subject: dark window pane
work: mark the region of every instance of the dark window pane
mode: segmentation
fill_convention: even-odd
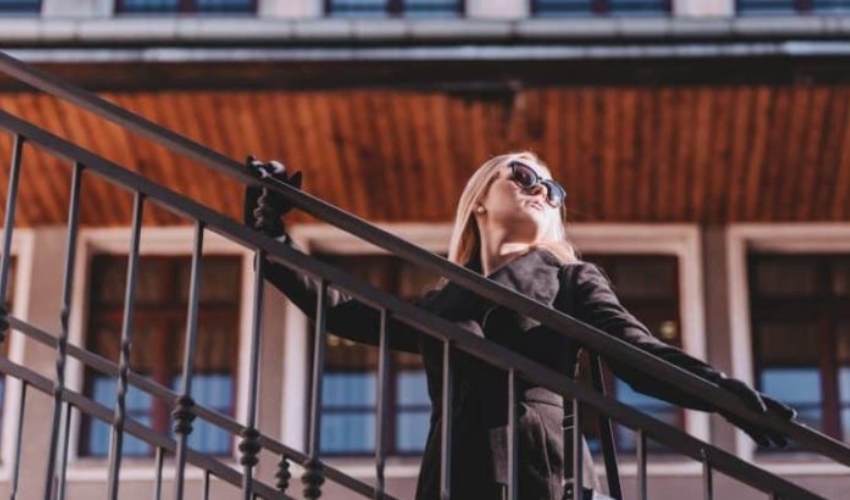
[[[226,415],[231,414],[234,397],[234,382],[232,374],[196,374],[192,381],[192,396],[197,404]],[[192,421],[192,430],[187,442],[190,447],[201,452],[222,455],[228,454],[231,448],[232,436],[225,430],[199,418]],[[175,375],[172,385],[172,390],[178,393],[182,390],[182,377]],[[172,439],[175,435],[172,427]]]
[[[759,355],[759,360],[763,363],[803,364],[817,365],[820,354],[817,323],[796,321],[761,321],[755,325],[755,346]]]
[[[133,372],[142,374],[160,385],[175,389],[179,388],[183,367],[183,355],[188,317],[186,290],[191,267],[191,257],[142,256],[139,260],[130,367]],[[197,403],[225,415],[234,416],[235,376],[238,355],[241,267],[240,257],[205,256],[202,263],[204,274],[198,307],[197,344],[192,393]],[[98,255],[93,258],[90,281],[92,285],[88,314],[90,329],[86,341],[86,348],[114,362],[119,361],[124,309],[124,286],[128,261],[125,255]],[[232,440],[225,431],[199,419],[194,423],[188,446],[207,453],[227,455],[231,452]],[[87,437],[81,444],[81,455],[96,455],[108,447],[108,427],[84,416],[83,428]],[[172,402],[154,398],[145,411],[144,423],[160,433],[172,433],[170,414]],[[90,395],[106,382],[100,380],[101,375],[87,369],[85,386]],[[152,451],[150,447],[128,448],[130,453],[148,456]],[[114,397],[103,403],[111,407]],[[114,388],[114,377],[107,382]]]
[[[792,14],[796,12],[796,0],[738,0],[738,12],[741,14],[766,14],[770,15],[781,14]]]
[[[255,11],[254,0],[195,0],[195,8],[197,12],[210,13],[250,13]]]
[[[153,406],[153,399],[151,395],[130,385],[125,400],[127,417],[137,421],[143,425],[150,426],[152,421],[151,414]],[[111,425],[99,420],[92,420],[88,433],[88,440],[87,447],[89,456],[107,456],[109,452]],[[93,400],[109,408],[113,408],[117,400],[117,380],[110,377],[96,377],[93,382],[92,395]],[[122,454],[126,456],[148,456],[152,451],[150,446],[132,435],[125,433],[122,450]]]
[[[189,1],[183,0],[119,0],[117,11],[125,13],[172,13],[185,12],[208,13],[253,13],[255,10],[256,0],[193,0]]]
[[[839,319],[836,324],[836,338],[838,345],[836,350],[837,360],[840,364],[846,364],[850,363],[850,318],[845,318],[843,319]]]
[[[37,14],[40,12],[41,2],[40,0],[0,0],[0,13],[12,13]]]
[[[670,10],[670,0],[605,0],[601,1],[587,0],[534,0],[533,11],[536,16],[546,17],[565,16],[577,17],[599,15],[650,16],[668,15]]]
[[[331,0],[328,5],[328,14],[334,16],[357,17],[379,17],[389,15],[402,15],[410,17],[455,17],[461,12],[462,0],[404,0],[397,4],[393,4],[390,0]],[[395,9],[402,9],[396,13]]]
[[[378,390],[377,383],[378,351],[376,347],[359,344],[335,335],[327,335],[325,362],[326,372],[323,380],[321,433],[320,447],[323,453],[356,455],[373,453],[375,441],[374,427],[376,419]],[[419,453],[424,449],[425,437],[429,428],[430,404],[421,358],[417,354],[391,353],[388,391],[389,411],[387,428],[388,454],[408,454]],[[408,300],[419,297],[437,282],[437,277],[431,273],[423,271],[395,257],[383,255],[318,255],[321,259],[354,275],[381,289]]]
[[[329,4],[329,14],[343,16],[382,16],[387,14],[387,0],[331,0]]]
[[[814,259],[762,258],[757,259],[755,269],[756,291],[759,295],[768,296],[798,297],[805,296],[815,296],[817,288],[817,269],[818,261]]]
[[[833,269],[832,278],[832,293],[838,297],[850,297],[850,256],[837,262]]]
[[[175,12],[179,11],[180,0],[121,0],[121,11],[131,13],[154,13]]]
[[[362,454],[374,452],[375,443],[375,413],[357,413],[336,414],[328,413],[323,414],[321,422],[321,442],[320,447],[323,453],[340,454]]]
[[[429,405],[430,402],[427,390],[427,383],[424,370],[404,371],[397,374],[397,388],[398,394],[397,403],[402,406],[417,405]]]
[[[422,453],[424,450],[430,424],[430,410],[426,409],[421,411],[399,411],[396,423],[396,446],[399,452],[406,453]]]
[[[325,408],[354,408],[375,407],[377,399],[376,394],[377,378],[375,372],[365,373],[352,373],[344,372],[340,373],[326,372],[322,385],[322,402]]]

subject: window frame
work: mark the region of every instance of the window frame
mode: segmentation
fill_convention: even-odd
[[[732,360],[731,375],[750,384],[754,384],[753,339],[747,260],[748,254],[753,251],[769,253],[817,254],[828,253],[850,253],[850,223],[740,223],[729,225],[726,230],[725,244],[726,262],[726,275],[730,324],[730,345]],[[792,462],[780,459],[772,460],[769,455],[758,453],[751,439],[742,431],[735,429],[735,453],[743,460],[752,462],[776,474],[820,474],[829,475],[846,474],[846,468],[835,463],[827,463],[802,456]]]
[[[560,18],[604,18],[617,17],[640,18],[651,18],[672,17],[674,14],[673,6],[674,0],[663,0],[666,5],[666,9],[662,12],[654,12],[642,15],[640,14],[613,12],[610,0],[588,0],[590,7],[587,15],[583,14],[573,14],[558,12],[548,12],[541,9],[540,4],[541,0],[530,0],[529,6],[531,18],[539,19]]]
[[[42,0],[37,0],[35,3],[35,11],[23,10],[6,10],[0,9],[0,13],[5,16],[5,15],[14,16],[40,16],[42,12],[44,1]]]
[[[333,4],[333,0],[323,0],[323,12],[325,17],[332,18],[347,18],[360,19],[367,18],[390,19],[410,19],[405,8],[405,4],[406,0],[388,0],[382,16],[362,16],[364,17],[342,15],[334,13]],[[466,4],[468,0],[456,0],[458,5],[456,11],[457,18],[462,18],[466,16],[467,8]],[[423,18],[428,18],[428,16],[423,16]],[[438,15],[434,17],[440,18]]]
[[[69,326],[69,341],[76,345],[85,345],[89,291],[90,266],[94,255],[101,254],[128,255],[131,227],[116,228],[84,228],[79,231],[72,304]],[[204,234],[203,254],[236,256],[240,258],[241,272],[238,337],[238,362],[236,368],[235,387],[244,387],[248,386],[250,363],[251,319],[254,293],[253,280],[253,252],[236,244],[207,229]],[[195,229],[189,226],[172,227],[143,227],[139,255],[182,256],[191,255]],[[79,451],[82,420],[77,412],[71,412],[69,443],[69,462],[67,476],[68,481],[106,480],[108,472],[108,458],[80,456]],[[151,459],[146,457],[128,457],[126,470],[122,467],[122,476],[132,480],[150,480],[156,478],[156,469]],[[85,377],[83,364],[74,358],[68,357],[66,384],[69,388],[82,393]],[[237,389],[234,420],[244,421],[248,408],[248,393]],[[238,464],[238,436],[234,436],[231,455],[219,457],[227,463]],[[201,470],[187,469],[186,476],[189,481],[203,481],[203,474]],[[165,474],[174,472],[173,464],[167,464],[163,469]]]
[[[10,314],[25,320],[27,319],[30,288],[28,279],[32,274],[33,254],[35,250],[33,229],[22,229],[15,227],[10,251],[10,255],[15,259],[14,294]],[[11,378],[5,385],[2,404],[2,428],[0,428],[0,481],[11,476],[11,465],[15,455],[16,430],[20,419],[17,405],[19,401],[22,389],[22,385],[18,379]],[[5,341],[8,347],[8,360],[20,364],[24,363],[26,337],[10,328],[7,333]],[[4,234],[4,230],[0,228],[0,239]]]
[[[115,15],[165,15],[226,15],[256,15],[258,11],[258,0],[249,0],[251,5],[249,9],[243,12],[207,12],[198,10],[197,0],[178,0],[178,6],[176,11],[152,11],[148,12],[128,11],[125,6],[125,0],[115,0],[114,5],[114,11]]]
[[[569,226],[569,235],[583,253],[606,254],[672,254],[679,258],[681,336],[683,349],[690,354],[706,360],[705,306],[703,282],[702,235],[699,225],[679,223],[668,224],[614,223],[576,223]],[[379,251],[376,247],[327,224],[302,224],[290,228],[290,237],[306,253],[363,253]],[[287,335],[284,341],[284,383],[281,388],[284,400],[305,400],[308,394],[302,381],[308,376],[309,348],[306,335]],[[446,252],[451,230],[451,223],[382,223],[377,226],[434,253]],[[308,419],[304,411],[290,404],[281,413],[281,434],[283,443],[302,448]],[[647,470],[654,474],[671,474],[696,477],[702,473],[700,463],[680,462],[650,462]],[[685,431],[699,439],[710,441],[709,413],[685,409]],[[387,477],[417,477],[419,469],[419,459],[404,458],[387,465]],[[373,459],[360,459],[355,457],[340,464],[340,470],[345,473],[362,476],[374,473]],[[289,331],[306,331],[308,321],[297,308],[287,300],[285,310],[285,327]],[[629,466],[621,469],[623,477],[635,477],[636,467]],[[598,473],[604,474],[604,465],[596,464]],[[625,462],[632,460],[623,456]]]
[[[792,4],[789,12],[784,12],[780,11],[776,12],[743,12],[743,5],[746,0],[735,0],[735,16],[742,16],[791,16],[824,15],[836,15],[836,13],[825,11],[816,10],[814,5],[817,0],[790,0]],[[848,12],[843,15],[850,14],[850,5],[848,5]]]

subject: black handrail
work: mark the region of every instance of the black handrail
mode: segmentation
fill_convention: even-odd
[[[604,397],[597,392],[574,381],[569,377],[542,366],[504,347],[481,338],[458,326],[384,292],[376,290],[347,274],[248,228],[220,214],[60,138],[10,115],[0,111],[0,127],[27,138],[30,142],[63,158],[73,158],[92,172],[128,189],[142,193],[152,201],[189,217],[205,227],[241,244],[265,252],[273,259],[325,281],[367,303],[386,310],[395,319],[442,340],[449,346],[468,353],[506,371],[514,370],[525,379],[551,389],[565,397],[588,404],[630,427],[637,429],[641,437],[649,436],[664,445],[696,460],[704,461],[730,477],[764,490],[795,498],[821,498],[816,495],[739,459],[733,455],[710,445],[621,403]],[[10,322],[16,329],[32,332],[34,328],[11,317]],[[74,356],[74,349],[69,346],[69,354]],[[593,333],[595,329],[585,326]]]
[[[749,409],[736,397],[714,385],[684,370],[558,311],[548,307],[408,242],[314,196],[281,183],[265,183],[264,186],[282,195],[291,204],[307,213],[430,271],[434,272],[482,296],[532,318],[613,361],[644,371],[700,398],[727,413],[787,435],[806,449],[829,457],[850,467],[850,448],[840,442],[797,422],[772,418]],[[180,154],[193,159],[244,184],[255,185],[261,183],[247,171],[242,164],[155,123],[108,102],[94,94],[69,84],[45,72],[30,66],[0,51],[0,70],[36,88],[74,103]]]

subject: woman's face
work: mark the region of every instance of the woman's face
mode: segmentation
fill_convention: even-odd
[[[558,217],[559,208],[547,201],[547,187],[539,183],[529,188],[522,188],[512,168],[506,166],[501,168],[478,204],[485,208],[483,215],[487,219],[484,227],[501,229],[513,232],[535,241],[544,234],[553,217]],[[552,179],[548,170],[534,162],[524,161],[522,163],[533,170],[541,179]]]

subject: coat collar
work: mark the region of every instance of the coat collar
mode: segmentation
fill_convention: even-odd
[[[552,305],[559,289],[559,279],[558,275],[563,263],[547,249],[535,248],[513,259],[486,277],[503,286],[547,305]],[[481,297],[457,284],[450,282],[438,290],[426,301],[428,308],[450,319],[477,317],[498,305],[489,300]],[[476,261],[465,266],[476,271],[481,270]]]

